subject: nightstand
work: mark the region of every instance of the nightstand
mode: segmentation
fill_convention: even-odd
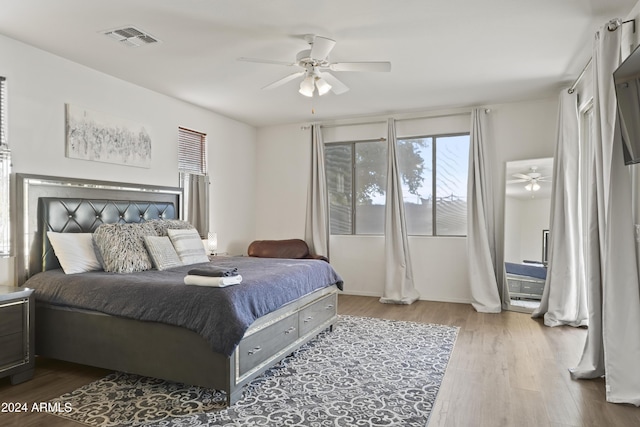
[[[9,376],[12,384],[17,384],[32,378],[34,370],[34,305],[33,289],[21,287],[0,286],[0,377]]]

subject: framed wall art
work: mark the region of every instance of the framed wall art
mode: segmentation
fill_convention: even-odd
[[[93,161],[104,162],[137,167],[150,168],[152,145],[151,138],[145,126],[128,119],[116,117],[111,115],[68,104],[66,104],[66,156],[70,158]]]

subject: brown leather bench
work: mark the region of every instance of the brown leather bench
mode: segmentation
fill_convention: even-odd
[[[257,240],[252,242],[248,248],[248,256],[256,257],[271,258],[306,259],[317,259],[329,262],[326,256],[310,254],[309,248],[306,242],[300,239],[286,239],[284,240]]]

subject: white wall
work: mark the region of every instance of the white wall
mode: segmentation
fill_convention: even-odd
[[[507,197],[505,201],[505,246],[504,259],[508,262],[521,263],[523,260],[542,261],[542,230],[549,229],[550,209],[550,198],[532,198],[523,200],[511,197]]]
[[[301,124],[259,128],[258,133],[257,168],[256,239],[303,237],[310,158],[310,130]],[[500,260],[502,256],[502,227],[504,203],[504,170],[506,161],[553,156],[555,141],[557,106],[556,98],[535,101],[495,105],[491,105],[487,135],[493,143],[493,175],[497,226],[499,230],[498,247]],[[466,238],[444,237],[414,237],[409,238],[416,285],[422,299],[438,301],[470,302],[469,281],[467,266]],[[380,296],[384,286],[384,236],[332,236],[330,244],[331,263],[345,280],[345,293]],[[384,118],[361,118],[359,122],[380,122],[362,126],[328,126],[322,129],[325,141],[374,138],[387,136]],[[424,129],[419,120],[397,122],[398,135],[421,134],[417,129]],[[469,115],[462,117],[451,117],[437,122],[444,128],[433,128],[434,133],[445,132],[448,126],[458,126],[458,120],[465,120],[463,125],[469,130]],[[424,112],[424,116],[446,114],[452,111],[435,112]]]
[[[504,231],[505,238],[504,241],[504,262],[520,263],[523,259],[521,252],[520,254],[521,249],[522,219],[518,214],[521,210],[522,201],[520,199],[512,197],[505,197],[505,204]]]
[[[542,242],[543,236],[541,231],[549,229],[550,209],[550,199],[546,198],[544,199],[531,199],[527,200],[521,205],[522,209],[521,214],[523,227],[520,244],[521,248],[520,253],[523,260],[542,261]]]
[[[0,50],[2,57],[0,64],[0,75],[7,77],[8,119],[8,136],[13,155],[13,172],[168,186],[178,186],[177,158],[177,128],[181,126],[204,132],[208,135],[209,171],[211,178],[211,230],[218,233],[220,251],[242,253],[254,236],[255,224],[253,213],[255,202],[255,154],[256,131],[253,127],[96,71],[0,35]],[[152,163],[149,169],[65,158],[65,107],[67,103],[143,123],[152,137]]]

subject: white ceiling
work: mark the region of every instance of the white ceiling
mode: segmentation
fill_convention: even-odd
[[[478,105],[555,95],[562,85],[571,83],[589,60],[594,31],[612,17],[625,18],[637,0],[401,0],[269,0],[0,0],[0,33],[94,69],[257,126]],[[311,33],[335,39],[337,43],[330,56],[331,61],[392,61],[391,73],[334,73],[352,89],[343,95],[329,94],[311,99],[298,95],[298,80],[269,91],[260,88],[292,72],[288,67],[237,61],[238,56],[293,62],[297,52],[308,47],[302,35]],[[102,30],[133,25],[160,39],[163,43],[137,48],[127,48],[101,34]]]

